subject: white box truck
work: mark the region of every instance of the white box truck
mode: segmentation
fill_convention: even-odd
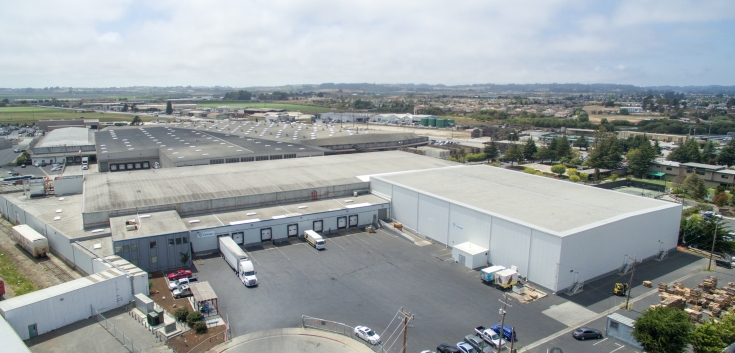
[[[84,156],[86,157],[82,157],[82,170],[88,170],[89,158],[89,157]]]
[[[245,286],[256,286],[258,282],[254,268],[246,253],[235,243],[233,239],[228,236],[223,236],[219,238],[219,249],[223,257],[230,266],[236,273]]]
[[[305,241],[311,245],[316,249],[321,250],[321,249],[325,249],[325,241],[322,237],[322,236],[312,230],[306,230],[304,233],[304,237]]]
[[[17,243],[28,252],[35,257],[45,256],[49,250],[48,242],[47,238],[37,232],[27,225],[23,224],[22,225],[14,226],[12,229],[16,243]]]

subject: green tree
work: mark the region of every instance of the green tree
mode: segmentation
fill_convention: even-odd
[[[662,148],[660,145],[658,140],[655,140],[653,145],[654,151],[657,156],[662,154]]]
[[[647,352],[654,353],[683,353],[686,349],[693,326],[689,319],[689,315],[683,311],[675,308],[663,307],[654,307],[646,310],[636,321],[633,333],[634,338],[639,341]]]
[[[556,174],[560,177],[566,172],[566,166],[565,166],[562,164],[556,164],[558,165],[554,165],[551,167],[551,171]]]
[[[735,140],[730,140],[721,150],[717,157],[717,165],[725,165],[729,167],[735,164]]]
[[[555,147],[557,158],[561,159],[562,158],[566,157],[570,157],[572,153],[572,150],[569,141],[566,137],[567,136],[563,136],[556,138],[556,142]]]
[[[127,103],[124,103],[124,104],[121,110],[123,112],[127,112],[129,109],[129,107]]]
[[[523,159],[523,153],[522,149],[519,145],[515,144],[511,144],[505,152],[503,156],[501,158],[502,161],[509,162],[513,165],[513,163],[519,161]]]
[[[570,181],[575,182],[575,183],[580,181],[581,180],[580,176],[576,175],[571,175],[569,178]]]
[[[586,112],[582,112],[577,116],[577,120],[580,122],[589,122],[589,116]]]
[[[627,170],[639,178],[650,169],[650,163],[656,158],[655,149],[647,142],[638,148],[629,150],[626,156],[627,158]]]
[[[718,193],[714,196],[712,201],[719,207],[722,207],[726,205],[729,200],[729,198],[728,194],[724,192],[719,192],[721,193]]]
[[[139,116],[136,115],[133,119],[130,125],[139,125],[143,122],[142,121]]]
[[[548,146],[544,146],[540,148],[539,148],[535,154],[534,154],[533,158],[539,160],[543,163],[544,161],[548,160],[552,162],[556,159],[556,155],[555,150],[550,149]]]
[[[676,161],[681,163],[696,162],[701,162],[702,158],[701,154],[699,150],[699,143],[693,139],[688,139],[685,143],[678,147],[673,150],[667,157],[668,160]]]
[[[492,141],[487,145],[486,145],[483,152],[486,156],[489,159],[494,161],[498,157],[499,153],[499,150],[497,144],[493,141]]]
[[[576,175],[578,174],[578,170],[575,168],[568,168],[566,171],[567,175],[571,176]]]
[[[706,186],[702,180],[698,177],[696,173],[692,173],[684,180],[683,187],[690,196],[696,199],[700,199],[704,198],[707,194]]]
[[[622,145],[614,134],[611,134],[606,137],[600,137],[594,149],[589,153],[588,158],[585,162],[588,166],[595,169],[595,179],[599,179],[599,169],[613,169],[618,168],[622,160]]]
[[[710,141],[706,141],[704,145],[701,154],[701,158],[702,162],[711,164],[715,164],[716,162],[717,153],[716,148],[714,142]]]
[[[728,345],[722,340],[723,333],[720,326],[712,320],[708,320],[694,328],[691,334],[690,341],[696,353],[722,353],[724,348]]]
[[[529,160],[531,160],[534,156],[538,149],[534,141],[533,142],[533,138],[529,138],[526,142],[524,146],[523,151],[524,159]]]
[[[174,313],[174,317],[179,321],[185,322],[186,321],[189,314],[189,310],[187,308],[183,307],[178,307]]]
[[[610,180],[614,182],[615,181],[619,178],[619,175],[614,173],[612,175],[611,173]]]
[[[709,251],[712,246],[713,237],[715,237],[715,252],[729,253],[735,249],[735,243],[729,240],[730,229],[722,219],[714,217],[706,220],[698,215],[693,215],[689,217],[683,217],[680,223],[679,238],[679,243],[683,245],[705,250]]]
[[[581,136],[573,142],[573,146],[582,149],[583,147],[586,151],[589,147],[589,142],[585,136]]]
[[[171,115],[173,112],[172,102],[169,100],[167,103],[165,112],[167,115]]]

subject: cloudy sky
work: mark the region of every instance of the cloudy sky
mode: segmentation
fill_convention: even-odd
[[[167,86],[182,85],[269,86],[304,83],[343,82],[457,84],[486,83],[614,83],[644,85],[735,85],[735,1],[633,0],[535,0],[531,1],[337,0],[189,1],[79,0],[51,1],[5,0],[0,15],[0,87],[34,87],[57,86],[96,87],[146,85]]]

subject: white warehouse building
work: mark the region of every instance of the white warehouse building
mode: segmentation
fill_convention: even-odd
[[[618,270],[626,264],[628,257],[640,260],[664,255],[666,251],[676,247],[682,207],[678,204],[497,168],[484,166],[460,166],[371,177],[372,193],[390,200],[390,218],[402,223],[405,228],[426,238],[453,247],[468,242],[488,249],[487,264],[517,267],[521,276],[556,293],[571,287],[575,284],[594,279]]]

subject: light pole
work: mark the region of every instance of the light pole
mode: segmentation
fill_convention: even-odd
[[[713,236],[712,246],[709,259],[708,271],[712,271],[712,267],[711,266],[714,252],[718,225],[716,221],[715,222],[715,228]]]

